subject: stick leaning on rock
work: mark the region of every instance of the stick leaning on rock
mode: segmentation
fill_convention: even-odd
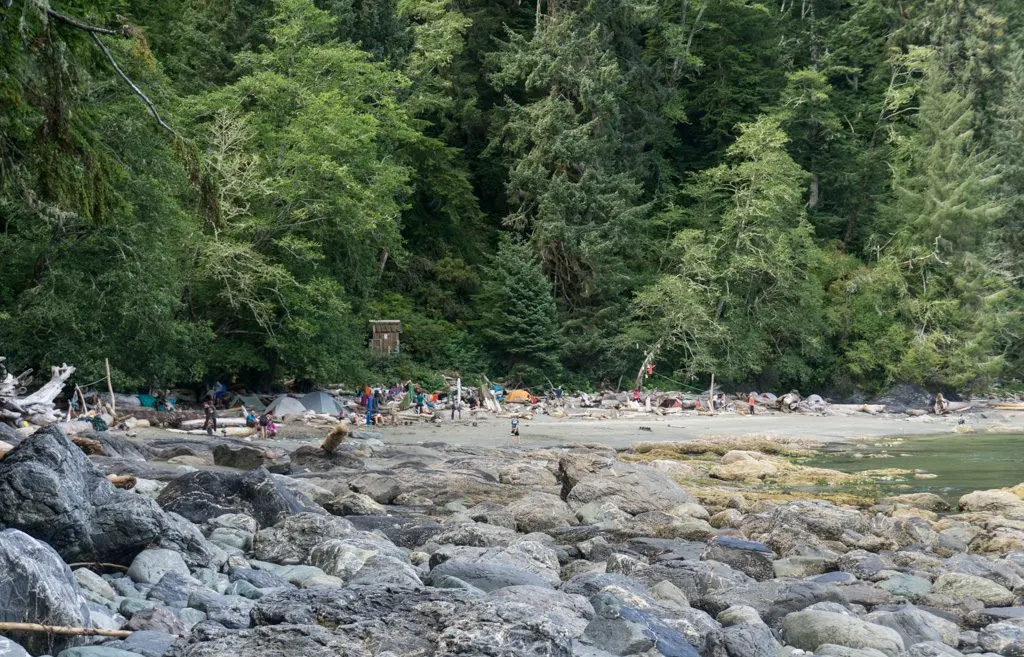
[[[56,626],[33,623],[13,622],[0,622],[0,634],[16,632],[30,632],[43,633],[67,636],[102,636],[118,638],[126,638],[131,636],[134,632],[125,630],[110,630],[94,628],[67,626]]]

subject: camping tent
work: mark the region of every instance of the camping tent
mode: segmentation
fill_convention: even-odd
[[[231,407],[242,406],[250,410],[260,413],[264,411],[266,407],[257,395],[236,395],[230,404]]]
[[[298,399],[307,409],[315,412],[333,415],[337,415],[341,412],[341,408],[335,400],[329,393],[322,391],[314,391],[303,396]]]
[[[273,400],[266,410],[271,411],[279,417],[287,415],[300,415],[306,412],[306,407],[297,399],[288,395],[281,395]]]
[[[503,400],[507,403],[530,403],[531,396],[529,392],[521,389],[509,391],[505,396]]]

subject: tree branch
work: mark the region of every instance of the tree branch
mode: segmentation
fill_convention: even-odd
[[[116,72],[142,101],[146,105],[157,124],[171,133],[174,137],[178,138],[179,134],[163,120],[151,99],[124,73],[110,51],[99,38],[99,34],[129,38],[133,36],[126,25],[118,30],[90,25],[52,9],[47,9],[47,15],[75,28],[88,32],[93,41],[102,51]]]
[[[114,69],[119,75],[131,88],[139,98],[143,101],[158,124],[176,137],[178,137],[176,131],[167,124],[161,117],[153,102],[148,97],[121,69],[110,51],[100,39],[95,32],[90,32],[91,37],[104,53]]]
[[[81,22],[73,18],[52,9],[47,9],[46,12],[50,16],[76,28],[93,33],[105,34],[114,36],[127,37],[131,36],[127,29],[123,27],[117,30],[89,25]]]

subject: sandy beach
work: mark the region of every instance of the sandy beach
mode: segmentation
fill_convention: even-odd
[[[523,447],[538,447],[564,445],[570,443],[597,443],[617,448],[624,448],[639,442],[662,441],[688,441],[697,439],[748,436],[794,438],[831,442],[880,437],[943,434],[955,432],[959,418],[955,416],[938,417],[874,416],[862,413],[849,416],[821,416],[794,414],[764,414],[751,417],[729,413],[716,416],[680,415],[665,416],[639,415],[616,419],[573,417],[561,419],[540,415],[531,420],[522,420],[520,427]],[[404,444],[428,441],[442,441],[452,444],[491,447],[509,444],[509,420],[488,415],[479,415],[471,419],[451,421],[445,416],[440,424],[424,423],[410,426],[382,428],[384,441]],[[975,432],[1024,432],[1024,413],[985,411],[965,415],[967,426]]]

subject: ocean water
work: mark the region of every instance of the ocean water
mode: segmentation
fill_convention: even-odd
[[[917,469],[936,476],[932,478],[918,478],[912,475],[901,476],[879,483],[883,489],[891,489],[891,494],[926,491],[936,493],[953,502],[963,494],[977,490],[1011,487],[1024,482],[1024,434],[965,434],[897,438],[829,444],[821,453],[805,464],[853,473],[861,471],[886,468]]]

